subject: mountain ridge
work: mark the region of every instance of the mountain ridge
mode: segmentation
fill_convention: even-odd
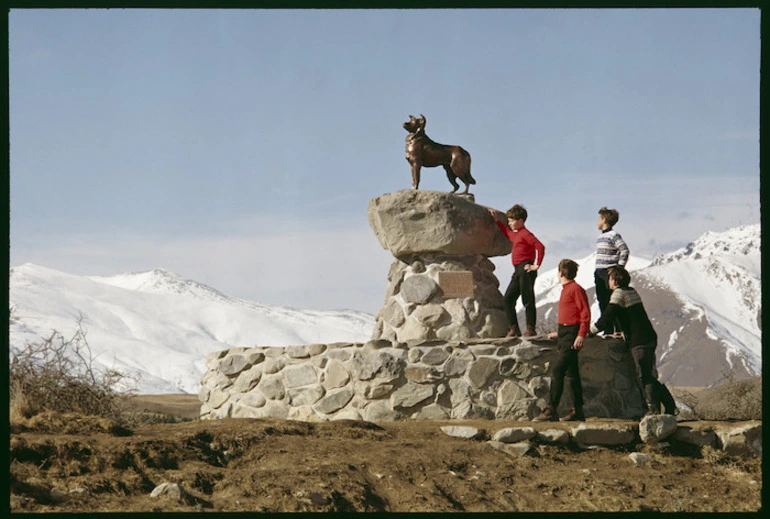
[[[107,276],[78,276],[29,263],[10,268],[10,301],[12,310],[9,328],[12,350],[39,340],[54,329],[68,336],[81,315],[98,363],[142,375],[141,393],[197,393],[208,353],[235,347],[270,346],[343,342],[366,342],[371,336],[375,318],[369,314],[352,310],[306,310],[267,305],[228,296],[211,287],[179,276],[162,268]],[[760,228],[758,224],[718,233],[709,231],[683,248],[649,259],[632,255],[627,268],[659,335],[658,366],[662,381],[678,386],[706,386],[721,382],[727,372],[739,379],[761,374],[761,307]],[[554,270],[539,273],[536,284],[539,324],[554,322],[560,289]],[[593,289],[593,254],[579,260],[578,280],[590,296],[593,322],[599,317]]]

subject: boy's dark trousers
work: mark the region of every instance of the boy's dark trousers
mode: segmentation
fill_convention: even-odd
[[[524,265],[532,264],[531,260],[514,266],[514,271],[509,285],[504,295],[506,315],[511,326],[518,325],[516,313],[516,302],[520,295],[525,309],[525,315],[526,325],[534,328],[536,320],[536,310],[534,289],[534,285],[537,275],[537,271],[532,271],[528,272],[524,270]]]
[[[643,389],[645,399],[649,409],[657,414],[660,410],[660,404],[662,402],[668,414],[673,414],[676,407],[673,397],[668,389],[665,385],[658,381],[653,372],[656,359],[655,351],[657,346],[656,341],[648,344],[634,346],[629,349],[634,360],[638,379]]]
[[[600,310],[600,315],[604,313],[606,307],[608,306],[612,291],[609,287],[609,278],[608,269],[604,268],[597,268],[594,273],[596,296]],[[602,331],[606,334],[612,334],[617,327],[613,323],[610,324]]]
[[[583,405],[583,392],[578,363],[578,351],[572,348],[579,331],[579,325],[563,325],[558,326],[557,353],[556,357],[552,362],[550,368],[551,385],[550,390],[550,402],[555,412],[557,408],[563,392],[565,377],[571,389],[573,398],[573,408],[580,409]]]

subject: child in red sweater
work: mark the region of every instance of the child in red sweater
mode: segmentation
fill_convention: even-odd
[[[549,333],[548,338],[557,338],[557,357],[551,362],[549,375],[551,379],[550,402],[533,421],[559,421],[557,409],[564,387],[564,379],[568,379],[573,395],[573,407],[561,421],[581,421],[585,419],[583,408],[583,391],[578,366],[578,351],[583,348],[585,338],[589,331],[590,321],[590,307],[585,290],[574,281],[579,265],[571,259],[564,259],[559,263],[558,270],[559,280],[562,286],[558,309],[558,332]]]
[[[493,209],[488,210],[498,227],[512,243],[511,261],[514,266],[514,272],[504,296],[505,300],[505,309],[509,324],[509,330],[506,337],[515,337],[522,336],[518,324],[515,306],[520,295],[525,309],[526,330],[523,336],[528,337],[535,336],[536,311],[534,285],[538,269],[542,263],[545,250],[543,245],[524,225],[528,215],[526,209],[517,203],[507,211],[508,226],[498,219]]]

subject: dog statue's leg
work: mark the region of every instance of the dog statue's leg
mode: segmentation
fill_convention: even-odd
[[[412,189],[418,189],[420,181],[420,173],[421,165],[418,163],[412,163]]]
[[[456,181],[457,176],[454,173],[452,169],[449,165],[445,165],[443,166],[447,174],[447,176],[454,189],[449,193],[454,193],[458,190],[460,186],[459,185]]]
[[[459,175],[455,175],[466,185],[463,194],[468,194],[470,185],[469,180],[470,173],[469,175],[470,166],[469,162],[470,156],[467,157],[467,161],[465,160],[464,151],[460,149],[453,152],[452,157],[448,171],[448,173],[450,168],[454,173],[459,171]],[[455,187],[455,192],[459,187],[455,181],[450,180]]]

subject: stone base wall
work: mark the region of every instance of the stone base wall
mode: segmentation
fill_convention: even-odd
[[[494,339],[461,341],[424,341],[410,344],[380,341],[276,347],[235,348],[210,354],[207,359],[207,371],[202,378],[200,394],[202,419],[234,417],[274,417],[308,421],[359,419],[376,422],[404,419],[496,419],[529,420],[538,415],[547,403],[550,386],[547,368],[555,353],[555,340]],[[633,361],[621,340],[590,338],[580,354],[580,371],[583,382],[586,416],[636,419],[644,413],[641,395],[635,383]],[[562,413],[572,405],[570,391],[566,389],[559,409]]]
[[[495,266],[485,255],[456,256],[439,253],[420,253],[408,255],[394,261],[389,272],[383,307],[376,314],[372,340],[382,339],[395,342],[436,339],[461,341],[466,339],[503,337],[509,329],[504,309],[504,300],[499,288],[499,281],[494,274]],[[446,298],[439,284],[439,272],[471,271],[473,279],[473,297]]]

